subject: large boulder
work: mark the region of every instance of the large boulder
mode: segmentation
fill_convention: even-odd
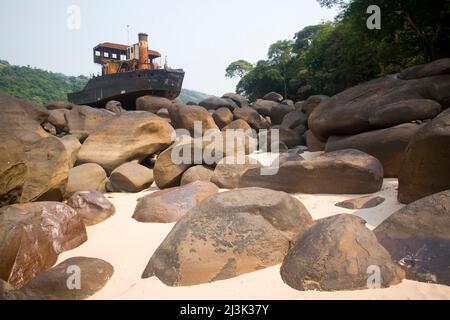
[[[313,152],[324,151],[326,146],[326,142],[323,142],[317,138],[311,130],[307,130],[304,135],[305,136],[306,144],[307,147],[309,152]]]
[[[249,124],[254,130],[264,129],[268,128],[270,125],[256,110],[250,107],[246,107],[242,108],[239,108],[233,111],[235,119],[239,119],[243,120]]]
[[[329,99],[329,97],[325,95],[312,95],[314,96],[310,96],[307,100],[305,100],[302,106],[302,110],[306,115],[309,119],[309,117],[314,110],[323,102]]]
[[[230,109],[232,112],[235,108],[237,104],[233,102],[223,98],[213,97],[209,97],[199,102],[199,105],[203,107],[208,110],[214,110],[225,107],[226,108]]]
[[[301,111],[296,110],[290,112],[286,114],[282,120],[281,124],[281,128],[293,129],[302,125],[306,127],[307,123],[307,118],[305,114]]]
[[[152,170],[144,166],[134,162],[129,162],[123,164],[114,170],[111,174],[107,183],[107,187],[108,191],[113,192],[125,192],[134,193],[139,192],[151,186],[154,181],[153,174]]]
[[[114,269],[111,264],[103,260],[95,258],[79,257],[73,257],[64,261],[47,271],[41,273],[23,288],[10,292],[10,296],[15,296],[19,295],[19,300],[80,300],[85,299],[93,295],[105,286],[114,273]],[[77,274],[79,277],[79,284],[76,279]]]
[[[17,202],[21,196],[27,173],[27,157],[22,143],[6,129],[0,126],[0,203],[0,207]]]
[[[284,99],[284,97],[280,94],[276,92],[272,91],[264,95],[262,99],[276,102],[282,102]]]
[[[450,109],[447,109],[434,119],[421,128],[410,140],[405,153],[404,158],[399,175],[399,189],[398,198],[401,203],[409,203],[429,195],[445,190],[450,189]]]
[[[276,108],[280,106],[281,104],[277,102],[260,99],[258,99],[253,103],[252,103],[251,107],[257,111],[261,116],[266,117],[271,115],[272,108]]]
[[[272,108],[269,115],[271,119],[271,124],[274,125],[280,125],[283,121],[285,116],[295,110],[294,106],[290,106],[285,104],[278,104],[277,106]]]
[[[366,289],[376,287],[386,287],[400,283],[404,276],[403,272],[392,260],[388,252],[378,242],[373,232],[366,228],[364,219],[356,216],[342,214],[318,220],[313,226],[299,237],[283,261],[280,271],[283,281],[296,290],[318,290],[325,291]],[[380,272],[380,284],[372,283],[369,279],[374,270]]]
[[[240,119],[233,121],[227,125],[222,129],[222,132],[226,132],[228,130],[241,130],[244,132],[248,132],[252,130],[252,129],[248,123],[244,120]]]
[[[57,133],[61,133],[67,130],[68,130],[65,115],[70,111],[66,109],[56,109],[54,110],[49,110],[49,113],[48,122],[53,125],[56,129]]]
[[[68,182],[66,188],[66,193],[70,195],[71,194],[78,191],[96,190],[100,192],[105,192],[105,185],[108,179],[105,171],[102,167],[97,164],[93,163],[87,163],[73,168],[69,171]]]
[[[121,102],[113,100],[109,101],[108,101],[105,106],[105,109],[115,114],[119,114],[124,112],[126,111],[122,106]]]
[[[81,217],[85,225],[89,226],[97,224],[105,220],[111,216],[115,213],[115,208],[113,204],[101,193],[97,191],[93,190],[87,191],[80,191],[75,193],[68,199],[67,204],[77,212]]]
[[[399,78],[405,80],[416,79],[433,76],[437,75],[450,74],[450,59],[448,58],[436,60],[428,64],[424,64],[410,67],[404,70],[399,74]]]
[[[111,172],[120,165],[126,162],[134,160],[140,161],[148,156],[156,153],[166,148],[171,143],[174,130],[165,120],[148,112],[142,111],[133,111],[123,113],[115,117],[106,123],[94,133],[89,136],[82,146],[78,154],[78,161],[80,164],[85,163],[96,163],[102,166],[107,172]]]
[[[374,232],[380,242],[389,252],[394,260],[400,264],[406,271],[406,278],[420,281],[437,283],[450,285],[450,189],[442,192],[423,198],[412,203],[394,213],[377,227]]]
[[[151,112],[156,114],[160,109],[167,109],[172,105],[172,101],[168,99],[163,97],[151,96],[148,95],[146,96],[139,97],[136,101],[136,110],[146,111]]]
[[[163,189],[178,186],[180,185],[182,174],[194,164],[193,161],[184,162],[182,157],[184,156],[184,150],[189,149],[190,153],[193,145],[192,138],[185,136],[181,136],[168,148],[158,155],[153,170],[154,180],[159,189]],[[174,154],[181,157],[178,162],[174,158]]]
[[[64,196],[69,173],[70,163],[69,155],[63,143],[57,138],[52,136],[39,140],[30,146],[30,150],[26,152],[28,167],[26,179],[20,199],[22,203],[39,200],[40,201],[61,201]]]
[[[65,113],[65,118],[66,122],[67,130],[70,134],[77,136],[80,140],[84,140],[92,133],[98,129],[109,120],[114,117],[114,113],[104,109],[100,109],[94,108],[87,106],[74,106],[71,110]]]
[[[134,219],[140,222],[165,223],[169,223],[177,221],[183,216],[192,208],[211,195],[219,192],[219,188],[214,184],[210,182],[197,181],[183,186],[166,189],[152,193],[139,199],[133,215]]]
[[[362,197],[346,200],[340,202],[335,204],[335,206],[352,210],[359,209],[364,209],[376,207],[385,201],[385,198],[377,196],[376,197],[372,196],[365,196],[363,197]]]
[[[330,137],[327,141],[325,152],[347,149],[356,149],[362,151],[371,155],[378,159],[382,163],[385,177],[397,177],[402,166],[405,156],[405,151],[411,138],[421,127],[420,125],[409,123],[411,124],[404,124],[385,129],[371,131],[348,137]]]
[[[203,107],[193,105],[189,106],[182,104],[174,104],[168,109],[171,121],[171,123],[175,129],[185,129],[193,136],[201,136],[209,130],[219,130],[211,114]]]
[[[156,276],[165,284],[171,286],[186,286],[226,279],[274,265],[279,264],[289,249],[290,242],[298,234],[302,234],[313,222],[309,213],[301,202],[285,193],[259,188],[248,188],[219,193],[208,197],[190,211],[179,220],[151,258],[141,277],[145,278]]]
[[[0,92],[0,126],[9,132],[22,142],[24,143],[25,147],[49,135],[41,126],[48,119],[49,115],[48,111],[44,107],[40,107],[28,101],[18,99],[6,93]]]
[[[215,110],[212,116],[219,129],[222,129],[227,125],[233,121],[233,113],[227,108],[220,108],[216,110]]]
[[[373,193],[380,190],[383,182],[383,169],[381,163],[375,158],[367,154],[357,150],[350,149],[332,152],[310,159],[295,161],[289,161],[281,165],[277,173],[273,175],[261,175],[260,169],[250,169],[240,176],[239,187],[263,187],[292,193],[323,194],[360,194]],[[330,183],[330,181],[337,181],[340,183]]]
[[[253,168],[261,168],[263,165],[256,160],[248,156],[240,157],[229,156],[222,159],[217,165],[214,170],[214,174],[211,181],[221,188],[229,189],[233,189],[238,188],[240,176],[247,170]]]
[[[66,135],[60,139],[64,146],[68,155],[69,165],[70,169],[71,168],[75,165],[77,158],[78,153],[81,148],[81,144],[78,139],[74,136],[70,135]]]
[[[73,249],[87,240],[85,226],[80,216],[71,208],[63,203],[53,202],[35,202],[37,203],[18,204],[7,206],[0,209],[0,278],[8,282],[16,288],[21,287],[27,283],[39,273],[48,269],[56,262],[59,254],[64,251]]]
[[[197,181],[202,181],[207,182],[211,181],[212,178],[214,174],[214,170],[205,166],[201,165],[197,165],[190,168],[184,172],[182,176],[180,185],[184,185]]]
[[[424,120],[433,118],[441,111],[441,105],[444,109],[450,106],[450,99],[448,95],[450,88],[450,74],[446,74],[417,79],[403,80],[396,75],[390,75],[367,82],[346,90],[321,103],[311,114],[309,118],[309,127],[317,137],[324,141],[331,136],[352,135],[376,129],[392,126],[417,120]]]
[[[76,105],[67,101],[53,101],[51,102],[50,102],[44,107],[48,110],[70,110],[75,107],[76,107]]]
[[[230,99],[236,104],[240,107],[247,107],[249,104],[247,99],[241,95],[234,93],[227,93],[223,95],[222,98],[226,99]]]

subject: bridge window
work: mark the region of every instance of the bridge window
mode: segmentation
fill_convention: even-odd
[[[104,52],[104,56],[105,58],[109,58],[109,53],[108,52]]]
[[[117,59],[117,54],[113,53],[112,56],[113,59]]]
[[[100,57],[101,56],[101,52],[99,51],[95,51],[95,56]]]
[[[122,60],[122,61],[126,60],[126,55],[120,55],[120,60]]]

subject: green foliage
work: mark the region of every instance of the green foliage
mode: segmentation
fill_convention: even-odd
[[[269,48],[267,60],[258,62],[255,68],[246,74],[237,85],[236,91],[253,100],[272,90],[283,93],[289,98],[295,100],[302,100],[313,94],[324,94],[333,95],[347,88],[375,77],[397,72],[409,66],[428,62],[437,59],[450,56],[450,1],[446,0],[427,1],[423,0],[317,0],[323,6],[336,6],[341,10],[335,21],[312,26],[308,26],[296,33],[293,41],[288,40],[278,41]],[[366,9],[371,5],[378,5],[381,10],[381,30],[369,30],[366,25],[366,21],[369,16]]]
[[[15,66],[11,65],[6,61],[0,59],[0,91],[6,92],[14,96],[35,102],[42,105],[52,101],[67,101],[67,93],[72,92],[81,91],[84,87],[89,79],[84,76],[73,77],[64,75],[59,73],[54,73],[35,68]],[[198,102],[209,96],[193,90],[182,89],[180,99],[185,102],[191,101]]]
[[[67,93],[82,90],[89,78],[82,76],[75,77],[71,76],[66,76],[62,74],[45,71],[40,69],[10,65],[7,61],[0,60],[0,90],[8,93],[19,98],[30,100],[40,104],[45,104],[51,101],[63,101],[67,100]]]
[[[233,78],[237,77],[241,78],[245,76],[249,72],[253,69],[253,65],[250,63],[244,60],[239,60],[232,62],[226,69],[226,77]]]
[[[197,103],[203,100],[209,96],[203,93],[197,91],[186,89],[182,89],[181,93],[179,97],[184,103],[191,102],[189,101]]]

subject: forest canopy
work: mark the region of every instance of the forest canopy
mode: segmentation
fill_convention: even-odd
[[[409,66],[428,62],[445,57],[450,57],[450,0],[427,0],[318,0],[321,6],[336,6],[340,9],[335,21],[306,27],[296,33],[293,39],[277,41],[269,47],[267,59],[252,63],[242,60],[231,63],[226,72],[227,77],[240,78],[236,91],[253,101],[270,91],[276,91],[293,100],[302,100],[313,94],[333,95],[347,88],[376,77],[397,72]],[[371,15],[367,9],[374,4],[380,8],[381,29],[368,29],[367,20]]]

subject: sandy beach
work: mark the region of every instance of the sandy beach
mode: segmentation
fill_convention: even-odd
[[[141,279],[141,275],[151,256],[175,224],[140,223],[131,218],[138,198],[159,190],[154,186],[147,190],[136,194],[110,193],[105,196],[116,206],[116,214],[98,225],[87,227],[88,241],[77,248],[59,255],[58,263],[75,256],[93,257],[103,259],[111,263],[116,271],[106,286],[89,299],[258,299],[299,299],[303,300],[316,299],[450,299],[450,287],[407,280],[398,285],[389,288],[351,291],[327,292],[294,290],[283,282],[279,273],[279,265],[226,280],[188,287],[168,287],[157,278]],[[373,229],[394,212],[404,206],[397,201],[397,179],[385,179],[382,189],[373,195],[385,198],[383,203],[372,209],[349,210],[335,206],[337,202],[353,198],[357,198],[362,195],[313,195],[299,194],[295,195],[307,208],[314,219],[318,219],[337,214],[344,213],[358,215],[366,220],[368,228]],[[306,153],[305,158],[317,155]],[[267,163],[268,159],[257,158],[261,161]]]

